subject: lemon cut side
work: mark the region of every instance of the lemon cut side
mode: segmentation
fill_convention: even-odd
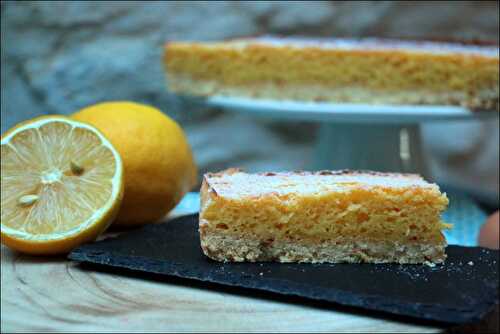
[[[3,135],[1,141],[1,240],[5,245],[22,252],[33,254],[59,254],[68,252],[75,247],[85,242],[92,241],[109,226],[118,212],[123,195],[123,165],[119,154],[109,141],[94,127],[60,116],[45,116],[21,123]]]

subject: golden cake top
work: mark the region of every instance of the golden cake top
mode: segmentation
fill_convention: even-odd
[[[367,37],[367,38],[316,38],[297,36],[281,37],[270,35],[264,35],[258,37],[238,38],[225,41],[199,42],[200,45],[211,47],[218,47],[243,48],[253,45],[263,45],[279,47],[308,48],[319,48],[345,50],[388,51],[397,51],[422,53],[447,54],[453,53],[477,55],[499,58],[499,46],[493,43],[479,42],[459,42],[445,41],[413,40],[378,38]]]
[[[274,194],[278,195],[295,194],[306,195],[333,192],[341,192],[358,188],[411,188],[415,187],[426,188],[430,190],[439,191],[439,187],[435,184],[426,182],[423,178],[415,174],[384,173],[369,171],[352,171],[348,170],[308,172],[290,172],[262,173],[252,174],[243,172],[237,169],[230,169],[219,173],[211,173],[205,174],[204,178],[211,191],[220,196],[231,198],[253,197]]]

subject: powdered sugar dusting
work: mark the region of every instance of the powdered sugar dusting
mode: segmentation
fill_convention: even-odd
[[[302,172],[292,173],[288,172],[256,174],[251,174],[237,171],[233,173],[209,174],[205,175],[205,180],[214,191],[220,196],[232,198],[239,198],[247,196],[261,196],[270,194],[283,195],[294,193],[307,194],[311,194],[335,192],[343,192],[350,189],[377,187],[399,188],[422,187],[439,189],[437,185],[427,182],[417,175],[409,174],[397,174],[362,172],[320,172],[316,173]]]
[[[394,39],[368,38],[353,39],[345,38],[317,38],[299,37],[295,36],[291,37],[281,37],[266,35],[261,37],[236,39],[231,42],[234,46],[243,47],[253,44],[262,44],[280,47],[286,46],[299,48],[314,47],[345,50],[370,50],[374,51],[379,50],[395,50],[425,53],[448,54],[452,53],[473,54],[499,58],[499,50],[498,46],[490,45],[475,45],[447,42],[421,41],[400,40]]]

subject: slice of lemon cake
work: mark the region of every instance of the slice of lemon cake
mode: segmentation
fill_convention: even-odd
[[[201,190],[201,206],[199,220],[199,230],[202,250],[207,256],[215,260],[240,262],[247,261],[314,262],[427,263],[442,263],[446,257],[445,252],[446,242],[441,230],[450,226],[441,222],[441,214],[449,204],[446,195],[441,193],[438,186],[427,182],[418,175],[348,171],[293,172],[249,174],[236,169],[231,169],[222,172],[205,175]]]
[[[324,101],[339,103],[461,105],[476,109],[498,109],[499,97],[499,46],[492,43],[418,41],[372,38],[351,39],[341,38],[317,38],[264,36],[215,42],[168,42],[165,47],[164,61],[167,72],[168,86],[171,91],[182,94],[206,96],[217,95],[281,100]]]

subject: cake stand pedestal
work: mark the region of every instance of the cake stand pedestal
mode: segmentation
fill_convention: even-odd
[[[422,149],[419,124],[380,124],[358,123],[323,123],[319,131],[313,167],[315,169],[369,169],[379,171],[413,173],[418,173],[428,178],[430,176]]]

